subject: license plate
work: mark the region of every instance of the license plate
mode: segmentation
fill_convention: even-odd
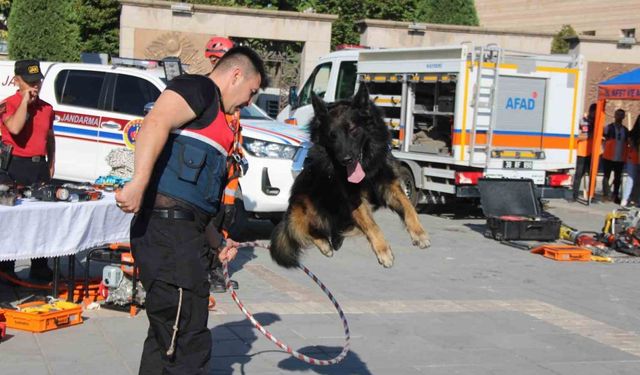
[[[503,168],[506,169],[532,169],[533,167],[533,162],[531,161],[503,161]]]

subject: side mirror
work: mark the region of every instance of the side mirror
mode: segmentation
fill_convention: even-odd
[[[145,103],[143,110],[143,112],[145,116],[153,109],[155,102],[150,102],[146,104]]]
[[[289,91],[288,103],[291,107],[292,109],[296,107],[297,106],[298,98],[298,90],[297,86],[290,86]]]

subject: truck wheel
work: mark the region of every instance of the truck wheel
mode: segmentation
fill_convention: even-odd
[[[416,207],[418,202],[418,191],[417,193],[414,177],[410,170],[407,167],[403,166],[399,168],[399,179],[400,185],[402,189],[406,195],[413,206]]]

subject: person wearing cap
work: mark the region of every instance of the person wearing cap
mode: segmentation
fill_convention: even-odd
[[[1,117],[0,128],[2,135],[2,143],[10,146],[12,150],[9,162],[5,172],[19,185],[27,186],[32,184],[49,182],[54,173],[55,149],[55,140],[53,130],[54,111],[51,105],[39,98],[43,76],[38,60],[21,60],[14,63],[15,82],[19,90],[13,95],[5,99],[5,111]],[[30,278],[42,281],[52,281],[53,271],[48,267],[46,258],[31,259]],[[0,271],[4,272],[15,278],[14,261],[2,261],[0,265]]]

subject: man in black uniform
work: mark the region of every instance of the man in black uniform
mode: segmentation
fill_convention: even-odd
[[[207,222],[217,213],[226,177],[227,158],[233,149],[236,129],[227,122],[225,116],[248,104],[250,100],[266,82],[263,62],[253,50],[245,47],[236,47],[228,51],[208,76],[184,75],[172,80],[156,102],[154,107],[144,120],[136,142],[134,178],[116,195],[116,202],[123,211],[137,213],[132,223],[131,244],[134,257],[140,269],[142,283],[146,291],[146,310],[150,325],[140,364],[140,374],[203,374],[210,356],[211,338],[207,327],[209,284],[207,277],[209,263],[208,246],[204,233]],[[236,242],[229,240],[218,244],[219,258],[222,262],[232,260],[237,253]]]

